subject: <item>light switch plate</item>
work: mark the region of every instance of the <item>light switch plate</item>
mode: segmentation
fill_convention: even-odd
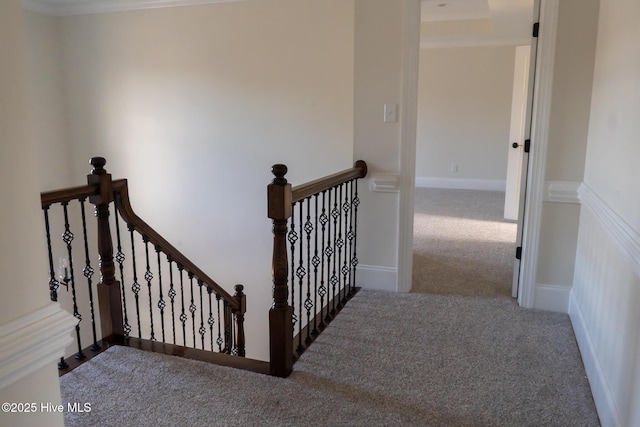
[[[384,104],[384,122],[387,123],[393,123],[397,122],[397,104]]]

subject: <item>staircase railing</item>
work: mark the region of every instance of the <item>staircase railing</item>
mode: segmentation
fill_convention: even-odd
[[[270,345],[270,375],[285,377],[291,373],[294,361],[301,355],[357,291],[355,278],[357,262],[357,222],[359,201],[357,180],[367,175],[367,164],[361,160],[355,163],[353,168],[292,188],[285,177],[288,167],[280,164],[273,166],[272,171],[275,177],[268,187],[268,217],[273,221],[273,257],[272,262],[273,290],[273,303],[269,313]]]
[[[49,264],[49,288],[51,299],[57,302],[63,285],[71,295],[60,302],[79,319],[75,329],[76,355],[62,359],[58,365],[62,374],[114,344],[125,345],[259,371],[267,371],[264,362],[254,361],[239,362],[231,356],[245,356],[244,319],[246,300],[242,285],[235,285],[235,294],[231,295],[135,214],[130,203],[126,179],[113,180],[104,168],[106,159],[97,157],[90,160],[94,170],[87,177],[88,185],[41,193],[41,201],[44,214]],[[96,224],[87,221],[86,200],[95,207]],[[92,251],[97,251],[100,279],[97,285],[93,279],[95,260]],[[82,246],[73,245],[77,233],[82,235]],[[113,202],[117,213],[110,218],[110,206]],[[57,231],[62,237],[61,241],[51,239]],[[88,329],[82,319],[90,316]],[[88,243],[96,239],[97,249]],[[88,341],[92,344],[86,348],[81,344]],[[115,251],[112,231],[115,227]],[[54,261],[57,257],[59,262],[57,268]]]
[[[95,157],[90,160],[93,169],[87,177],[88,185],[41,193],[48,250],[50,297],[68,309],[78,320],[75,330],[75,355],[61,359],[58,365],[61,375],[113,345],[126,345],[146,350],[176,355],[283,377],[290,375],[295,361],[319,335],[356,292],[358,205],[358,180],[367,175],[367,164],[359,159],[352,168],[294,187],[286,181],[287,166],[275,165],[272,170],[275,177],[268,187],[268,216],[273,222],[273,256],[272,260],[273,302],[269,314],[270,362],[264,362],[245,358],[244,316],[246,311],[246,299],[242,285],[236,285],[234,296],[228,293],[132,211],[126,179],[114,180],[104,168],[105,158]],[[94,206],[96,222],[87,221],[86,200]],[[94,281],[96,254],[101,280]],[[82,245],[73,245],[77,234],[82,235]],[[68,291],[67,299],[62,297],[61,285]],[[114,216],[110,211],[111,204],[115,205]],[[61,240],[51,238],[60,234]]]

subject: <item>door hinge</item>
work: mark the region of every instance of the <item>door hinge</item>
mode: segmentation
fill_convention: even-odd
[[[525,153],[529,153],[530,151],[530,147],[531,143],[530,139],[526,139],[524,145],[524,151]]]
[[[533,24],[533,37],[536,38],[538,37],[539,31],[539,23],[537,22]]]
[[[520,260],[522,255],[522,247],[517,247],[516,250],[516,259]]]

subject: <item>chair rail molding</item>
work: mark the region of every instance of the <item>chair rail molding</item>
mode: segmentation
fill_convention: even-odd
[[[544,198],[544,202],[567,203],[579,204],[580,202],[579,189],[582,183],[578,181],[547,181],[546,184],[547,191]]]
[[[0,389],[6,387],[64,356],[65,347],[73,342],[71,333],[77,322],[73,316],[61,308],[58,303],[52,303],[40,309],[0,326]]]

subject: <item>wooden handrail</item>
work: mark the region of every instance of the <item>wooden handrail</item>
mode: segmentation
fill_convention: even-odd
[[[95,195],[99,194],[99,185],[85,185],[50,191],[41,193],[41,205],[43,209],[55,203],[65,203],[74,200],[86,198]]]
[[[367,166],[366,162],[362,160],[355,161],[355,163],[353,168],[348,169],[297,186],[292,188],[292,203],[295,203],[306,198],[314,195],[356,178],[364,178],[367,174]]]
[[[230,305],[232,309],[237,310],[241,308],[236,298],[232,296],[184,255],[137,215],[132,208],[128,193],[128,187],[126,179],[113,180],[113,190],[115,194],[115,201],[116,207],[122,218],[131,226],[140,233],[148,238],[149,242],[158,247],[175,262],[189,272],[192,273],[197,280],[221,296]]]

